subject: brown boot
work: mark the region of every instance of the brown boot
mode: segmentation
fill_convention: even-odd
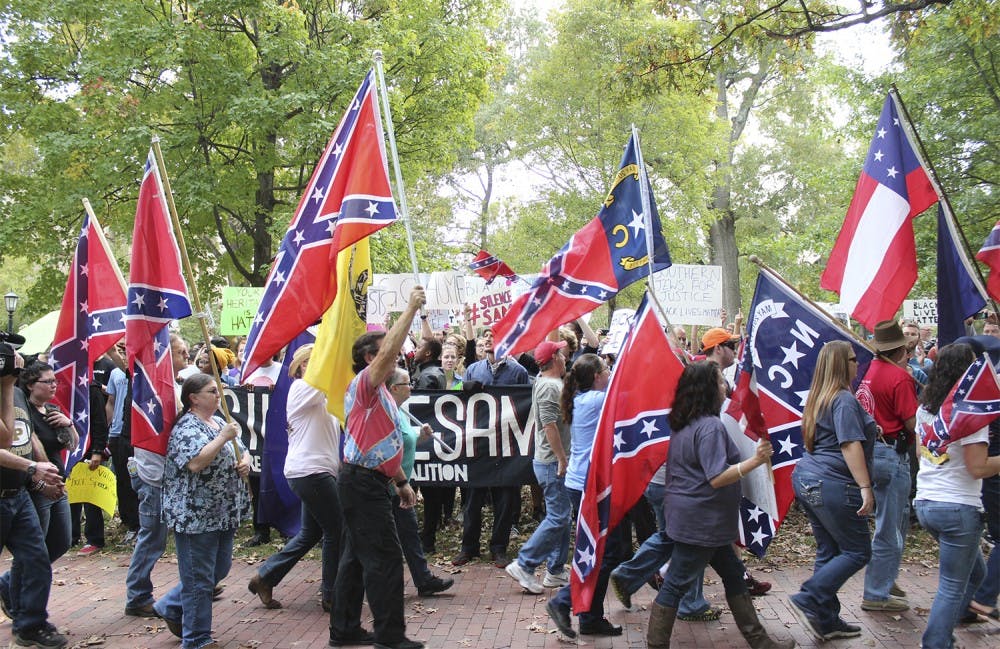
[[[254,575],[248,584],[248,590],[252,593],[258,596],[263,605],[268,609],[278,609],[282,607],[280,602],[272,598],[272,587],[261,580],[259,575]]]
[[[752,649],[790,649],[796,646],[795,640],[779,641],[772,640],[760,623],[750,595],[747,591],[737,596],[727,596],[727,601],[738,628]]]
[[[647,631],[647,645],[648,649],[669,649],[672,631],[677,615],[677,609],[661,606],[654,601],[651,605],[651,611]]]

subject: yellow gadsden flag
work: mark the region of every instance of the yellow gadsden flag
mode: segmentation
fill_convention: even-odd
[[[338,289],[335,300],[323,316],[304,379],[310,385],[327,394],[329,412],[343,422],[345,417],[344,408],[344,397],[347,388],[353,378],[351,349],[355,340],[367,330],[366,317],[368,287],[371,281],[371,264],[368,238],[363,238],[352,246],[338,253],[337,264]]]

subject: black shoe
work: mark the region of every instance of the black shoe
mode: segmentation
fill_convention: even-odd
[[[545,606],[549,616],[562,634],[571,639],[576,638],[577,634],[573,629],[570,617],[570,610],[557,604],[550,599]]]
[[[480,557],[478,554],[473,554],[462,551],[451,560],[452,565],[457,566],[461,566],[469,563],[472,559]]]
[[[14,631],[13,634],[16,646],[60,649],[68,644],[66,637],[59,633],[57,629],[50,624],[46,623],[32,630],[19,632]]]
[[[614,625],[609,622],[606,618],[602,618],[598,622],[589,624],[581,624],[579,633],[582,635],[603,636],[620,636],[623,632],[622,626]]]
[[[503,569],[510,563],[510,560],[505,552],[491,552],[491,558],[494,563],[495,567]]]
[[[159,616],[155,610],[152,603],[149,603],[144,605],[131,607],[126,606],[124,610],[125,615],[129,616],[147,618],[158,618]]]
[[[852,638],[861,636],[861,627],[847,623],[843,619],[839,618],[834,622],[831,630],[823,634],[823,639],[828,640],[842,638]]]
[[[254,547],[262,545],[270,542],[270,537],[269,533],[267,534],[255,533],[247,542],[243,544],[245,548],[246,547]]]
[[[423,597],[437,594],[447,590],[454,585],[454,580],[450,578],[444,579],[435,576],[433,577],[418,588],[418,595]]]
[[[183,638],[183,629],[182,625],[180,621],[175,621],[167,618],[163,618],[167,628],[172,634],[179,638]]]
[[[361,628],[356,632],[343,637],[336,636],[331,632],[329,642],[329,646],[337,647],[344,646],[355,646],[364,645],[369,646],[374,644],[375,640],[374,633],[363,628]]]
[[[404,638],[403,640],[398,642],[389,644],[381,643],[374,643],[375,649],[424,649],[424,643]]]

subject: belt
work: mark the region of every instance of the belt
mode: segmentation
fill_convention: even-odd
[[[368,474],[372,475],[387,483],[392,480],[392,478],[377,470],[359,465],[353,464],[345,464],[341,466],[341,472],[359,474],[363,475]]]
[[[14,497],[21,493],[23,489],[21,487],[16,489],[6,489],[0,490],[0,499],[5,499]]]

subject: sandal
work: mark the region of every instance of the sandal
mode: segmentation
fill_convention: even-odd
[[[722,610],[717,608],[711,608],[711,607],[703,612],[698,614],[688,615],[677,615],[680,620],[691,622],[706,622],[719,620],[722,614]]]

